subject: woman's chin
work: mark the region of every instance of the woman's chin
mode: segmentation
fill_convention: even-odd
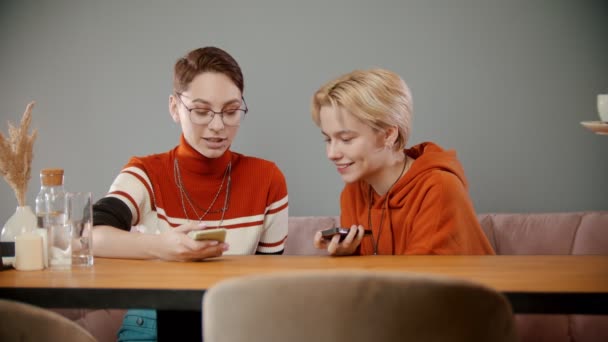
[[[211,148],[201,147],[203,148],[198,148],[197,151],[203,155],[208,158],[218,158],[220,157],[224,154],[227,149],[226,147],[218,148]]]
[[[347,183],[351,183],[355,182],[359,180],[359,177],[355,175],[351,174],[342,174],[341,177],[343,181],[343,182]]]

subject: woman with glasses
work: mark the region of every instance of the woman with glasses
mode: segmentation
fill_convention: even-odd
[[[173,92],[169,97],[169,110],[173,121],[181,126],[182,134],[178,145],[168,152],[141,157],[133,157],[124,167],[111,186],[108,194],[94,205],[94,254],[103,257],[110,257],[191,261],[220,256],[225,252],[232,254],[281,254],[287,234],[288,204],[286,183],[283,174],[274,163],[231,151],[230,147],[248,110],[243,94],[244,84],[241,69],[232,56],[217,47],[207,47],[193,50],[177,61],[174,67]],[[194,229],[228,228],[225,243],[213,241],[195,241],[186,234]],[[131,234],[132,229],[146,234]]]
[[[229,254],[282,254],[287,234],[288,206],[287,188],[283,174],[274,163],[231,151],[230,147],[248,110],[243,94],[244,84],[242,72],[237,62],[226,52],[213,46],[192,50],[174,64],[173,92],[169,97],[169,112],[174,122],[180,125],[182,132],[179,144],[168,152],[141,157],[132,157],[113,182],[107,195],[94,205],[94,255],[105,257],[147,259],[160,259],[172,261],[194,261]],[[166,333],[168,340],[201,340],[201,314],[180,314],[161,311],[163,326],[172,329],[163,332],[159,330],[159,337]],[[119,335],[119,341],[156,339],[156,330],[146,331],[143,322],[156,319],[154,311],[148,310],[128,311]],[[224,242],[208,240],[196,241],[186,234],[191,231],[219,227],[228,229]]]
[[[324,84],[314,95],[312,102],[312,119],[319,126],[326,143],[327,158],[333,163],[346,184],[341,195],[341,227],[350,228],[345,235],[324,236],[318,231],[314,238],[316,248],[328,250],[331,255],[408,254],[495,254],[482,230],[467,192],[467,185],[462,166],[457,159],[455,151],[446,151],[432,142],[426,142],[405,149],[411,130],[412,101],[409,88],[397,74],[383,69],[355,71]]]

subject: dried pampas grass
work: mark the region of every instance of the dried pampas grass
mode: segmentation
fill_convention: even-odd
[[[33,156],[33,147],[37,134],[37,130],[34,130],[31,135],[27,135],[31,121],[31,112],[35,102],[30,102],[27,106],[18,129],[8,122],[9,130],[9,135],[8,140],[0,131],[0,173],[13,190],[17,199],[19,206],[26,206],[25,196],[26,197],[27,188],[31,173],[31,164]]]

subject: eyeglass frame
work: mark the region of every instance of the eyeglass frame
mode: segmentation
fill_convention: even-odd
[[[196,123],[191,119],[192,111],[200,108],[190,108],[186,105],[181,97],[184,94],[175,91],[176,98],[177,97],[184,107],[188,110],[189,114],[188,116],[191,123],[197,125],[202,125],[200,126],[208,125],[212,122],[216,115],[220,115],[222,124],[229,127],[236,127],[240,126],[240,119],[238,125],[230,125],[225,123],[224,118],[224,111],[217,112],[212,109],[206,109],[207,113],[208,112],[214,113],[208,123],[202,124]],[[248,107],[245,100],[243,96],[241,96],[242,101],[245,108],[239,108],[235,110],[243,111],[241,121],[248,112]]]

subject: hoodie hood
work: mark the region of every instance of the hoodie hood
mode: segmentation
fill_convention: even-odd
[[[431,142],[425,142],[405,150],[405,153],[409,156],[415,159],[415,161],[404,178],[414,178],[421,174],[435,170],[439,170],[452,173],[458,177],[458,178],[466,188],[468,185],[464,174],[464,170],[460,162],[458,161],[455,150],[444,150],[437,145]]]
[[[380,196],[373,192],[373,208],[380,208],[386,199],[385,196],[389,196],[389,207],[401,207],[405,200],[405,198],[418,182],[430,177],[432,173],[439,172],[447,172],[455,175],[466,189],[468,185],[464,174],[464,170],[456,155],[456,151],[452,150],[445,150],[436,144],[431,142],[424,142],[407,149],[403,152],[415,160],[409,169],[386,195]],[[365,182],[361,182],[368,190],[370,186]]]

